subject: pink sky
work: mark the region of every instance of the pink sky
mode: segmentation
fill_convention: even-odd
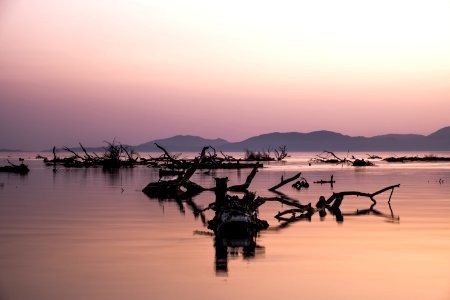
[[[79,141],[87,145],[100,145],[103,140],[116,138],[123,143],[138,144],[152,139],[181,134],[191,134],[211,138],[220,137],[234,141],[258,134],[276,131],[295,131],[306,132],[325,129],[352,135],[370,136],[387,133],[411,133],[428,134],[450,123],[450,1],[437,0],[415,1],[398,0],[236,1],[173,1],[39,0],[0,0],[0,148],[44,149],[56,145],[74,145]]]

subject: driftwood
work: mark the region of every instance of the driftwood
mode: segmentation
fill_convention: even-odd
[[[356,158],[352,155],[352,159],[348,159],[347,157],[343,158],[338,157],[334,152],[325,150],[314,158],[310,159],[310,163],[320,163],[350,165],[358,167],[363,166],[373,166],[374,164],[368,160]]]
[[[288,157],[288,154],[286,145],[282,145],[284,146],[280,146],[276,149],[271,149],[269,146],[268,150],[258,151],[254,151],[247,149],[246,149],[245,153],[244,160],[251,161],[281,161],[287,157]],[[274,157],[271,156],[271,152],[273,152],[274,156]]]
[[[208,146],[212,151],[205,152],[205,154],[200,161],[196,169],[205,169],[209,170],[214,169],[236,169],[253,168],[257,165],[261,168],[263,164],[253,163],[246,163],[244,160],[236,159],[221,152],[223,158],[218,156],[216,151],[214,147]],[[162,157],[146,159],[142,160],[148,166],[161,168],[165,170],[173,169],[176,170],[184,170],[192,166],[195,160],[191,159],[183,159],[185,160],[178,159],[167,150],[160,145],[155,143],[156,146],[164,152]]]
[[[72,154],[72,157],[62,158],[56,156],[56,147],[53,147],[53,159],[44,158],[44,163],[47,165],[52,165],[55,169],[57,165],[62,165],[65,167],[73,168],[88,167],[102,167],[105,169],[114,169],[122,167],[132,167],[137,164],[141,164],[138,161],[138,155],[133,150],[128,148],[128,147],[114,141],[110,142],[104,141],[108,145],[104,148],[104,152],[101,157],[94,152],[89,153],[85,147],[80,142],[79,145],[81,151],[76,151],[68,147],[63,147],[64,150]]]
[[[330,184],[331,186],[332,188],[335,182],[336,183],[335,179],[334,181],[334,177],[332,174],[330,177],[330,180],[324,180],[314,181],[315,184]]]
[[[343,215],[340,210],[340,207],[345,196],[349,196],[366,197],[370,199],[373,203],[370,209],[373,211],[373,208],[376,204],[375,196],[390,190],[391,192],[389,197],[388,204],[390,204],[391,199],[393,192],[395,188],[399,188],[400,184],[399,184],[386,187],[373,193],[367,193],[356,191],[346,191],[337,193],[333,193],[326,201],[325,197],[321,196],[316,204],[316,208],[301,208],[289,209],[279,213],[274,217],[281,221],[293,222],[299,220],[306,219],[310,220],[313,214],[317,212],[323,217],[326,209],[328,209],[332,214],[336,216],[336,220],[339,222],[343,221]]]
[[[383,159],[384,161],[391,162],[398,162],[402,163],[409,162],[450,162],[450,157],[440,157],[432,155],[428,155],[421,157],[417,156],[411,157],[404,156],[400,157],[390,157]]]
[[[0,166],[0,172],[16,173],[17,174],[23,175],[27,174],[30,171],[27,165],[24,164],[22,159],[19,160],[21,160],[21,164],[17,165],[12,163],[8,160],[6,161],[10,164],[5,166]]]
[[[371,215],[382,217],[389,221],[398,222],[398,217],[394,216],[391,208],[391,215],[385,214],[374,209],[376,202],[375,197],[384,192],[391,190],[389,198],[389,206],[393,191],[400,185],[389,186],[373,193],[367,193],[356,191],[346,191],[333,194],[327,199],[322,195],[314,208],[310,203],[306,205],[301,204],[298,200],[290,198],[278,191],[277,189],[300,177],[301,172],[288,179],[281,178],[281,182],[269,189],[278,196],[272,197],[259,197],[247,190],[256,175],[258,167],[254,168],[248,176],[244,184],[228,187],[228,178],[215,178],[215,187],[207,189],[197,186],[198,190],[194,189],[194,192],[205,190],[214,191],[216,199],[205,208],[198,207],[191,197],[180,197],[187,194],[191,196],[190,187],[184,185],[196,170],[195,166],[173,181],[161,181],[149,184],[144,190],[145,194],[150,194],[145,189],[156,189],[157,198],[164,194],[166,199],[173,197],[177,202],[181,213],[185,213],[184,202],[191,209],[195,217],[200,217],[203,224],[209,228],[213,233],[198,232],[198,234],[214,237],[214,245],[216,252],[215,266],[218,273],[228,272],[228,263],[229,247],[236,253],[237,249],[242,249],[244,256],[253,257],[257,250],[256,240],[259,231],[269,228],[268,222],[258,218],[258,210],[265,202],[276,201],[290,207],[290,208],[276,214],[275,218],[281,222],[272,230],[279,230],[286,227],[291,223],[303,220],[310,221],[313,215],[318,213],[322,219],[327,215],[327,210],[335,217],[337,222],[343,222],[344,216]],[[342,213],[340,207],[345,196],[369,197],[373,203],[369,209],[359,210],[355,212]],[[214,210],[214,217],[208,221],[204,215],[207,210]],[[243,196],[231,195],[227,193],[231,191],[244,192]],[[198,165],[205,151],[196,159]],[[181,187],[186,191],[181,191]]]
[[[152,182],[147,185],[142,191],[146,194],[151,197],[164,198],[177,198],[181,197],[182,198],[191,197],[207,189],[189,180],[197,169],[201,159],[205,154],[205,152],[208,147],[204,147],[201,152],[200,156],[195,158],[193,165],[175,179],[171,180]]]
[[[302,188],[309,188],[309,184],[307,180],[305,179],[307,178],[301,177],[300,180],[296,181],[292,186],[294,188],[298,190],[300,190]]]
[[[332,193],[334,194],[328,198],[326,202],[328,205],[332,203],[338,199],[340,199],[341,202],[345,196],[354,195],[352,196],[363,197],[368,197],[372,202],[376,204],[376,201],[374,197],[386,191],[391,190],[391,193],[389,197],[388,204],[390,201],[395,188],[399,188],[401,184],[396,184],[398,185],[392,185],[384,188],[373,193],[365,193],[357,191],[348,191],[336,193]]]

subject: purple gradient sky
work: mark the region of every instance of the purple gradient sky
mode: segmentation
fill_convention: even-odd
[[[363,0],[273,1],[173,1],[39,0],[0,0],[0,148],[44,149],[56,145],[101,145],[103,140],[117,138],[121,143],[138,144],[152,139],[181,134],[191,134],[211,138],[220,137],[234,141],[258,134],[276,131],[295,131],[306,132],[325,129],[352,135],[369,136],[388,133],[413,133],[428,134],[450,123],[450,1],[438,0],[417,1],[395,0],[367,1]]]

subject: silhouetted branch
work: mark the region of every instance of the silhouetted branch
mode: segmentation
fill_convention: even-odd
[[[301,176],[301,172],[299,172],[299,173],[292,177],[287,179],[283,179],[283,175],[281,178],[281,182],[278,184],[268,189],[270,191],[274,191],[279,188],[292,181],[295,180]]]
[[[337,193],[333,193],[333,194],[325,203],[330,204],[337,199],[341,198],[342,200],[345,196],[354,195],[352,196],[363,197],[367,197],[371,199],[374,204],[377,201],[373,198],[377,195],[389,190],[393,190],[391,192],[390,198],[391,197],[394,189],[399,187],[401,185],[399,184],[395,185],[394,185],[386,187],[380,190],[373,193],[365,193],[357,191],[346,191]]]
[[[260,165],[258,162],[254,167],[251,172],[248,176],[244,184],[239,185],[235,185],[228,188],[229,191],[246,191],[250,185],[256,174]]]

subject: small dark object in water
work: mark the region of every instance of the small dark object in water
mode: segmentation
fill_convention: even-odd
[[[352,164],[352,166],[372,166],[375,165],[371,162],[367,160],[361,159],[355,159]]]
[[[305,178],[301,178],[301,180],[296,181],[293,185],[292,183],[292,187],[298,190],[300,190],[302,188],[309,188],[309,184]]]
[[[405,157],[407,156],[399,157],[390,157],[383,159],[384,161],[397,163],[396,162],[404,163],[407,162],[450,162],[450,157],[440,157],[432,155],[427,155],[423,157],[416,156],[412,157]]]

